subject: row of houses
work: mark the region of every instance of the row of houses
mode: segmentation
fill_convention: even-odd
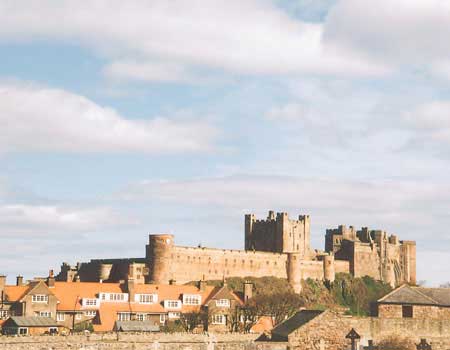
[[[64,328],[69,330],[76,329],[77,325],[92,324],[93,331],[102,332],[117,330],[118,324],[123,326],[130,322],[137,321],[144,327],[156,330],[178,319],[184,314],[201,312],[205,316],[201,326],[205,330],[223,332],[229,329],[231,320],[237,308],[243,305],[252,295],[252,286],[249,282],[244,289],[245,293],[235,293],[224,283],[219,287],[207,285],[205,281],[199,281],[197,285],[168,285],[136,283],[133,278],[117,283],[85,282],[57,282],[51,270],[47,278],[34,280],[24,283],[19,276],[16,285],[6,285],[6,276],[0,276],[0,323],[3,333],[13,333],[26,334],[45,331],[50,333],[59,331]],[[24,326],[29,323],[30,327]]]

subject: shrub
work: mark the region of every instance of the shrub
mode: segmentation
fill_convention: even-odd
[[[415,344],[413,340],[409,338],[400,336],[398,335],[391,335],[381,340],[378,344],[378,349],[381,350],[415,350],[416,348]]]

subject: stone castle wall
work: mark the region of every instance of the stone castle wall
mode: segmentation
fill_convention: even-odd
[[[88,263],[78,264],[76,268],[64,263],[57,280],[73,280],[78,278],[82,281],[108,281],[115,282],[132,277],[139,283],[167,283],[171,282],[182,283],[203,279],[221,279],[225,277],[256,277],[271,276],[288,279],[295,291],[300,292],[301,280],[308,278],[333,281],[335,273],[346,272],[358,277],[367,275],[395,286],[405,282],[414,284],[416,280],[416,252],[415,241],[399,241],[395,235],[388,236],[385,231],[363,228],[357,232],[353,227],[347,228],[342,225],[335,229],[327,230],[326,237],[325,252],[310,249],[310,217],[306,215],[299,215],[297,220],[290,220],[287,213],[275,213],[271,210],[266,220],[257,220],[254,214],[245,215],[245,250],[233,250],[196,247],[182,247],[174,245],[174,236],[169,234],[150,235],[145,258],[125,259],[96,259]]]
[[[244,277],[251,276],[255,277],[272,276],[276,276],[280,278],[287,278],[287,255],[283,254],[264,252],[205,248],[183,247],[174,245],[174,239],[172,235],[150,235],[149,242],[147,246],[147,258],[150,266],[150,271],[149,280],[155,283],[168,283],[173,280],[179,283],[184,283],[200,279],[213,280],[221,279],[224,277]]]

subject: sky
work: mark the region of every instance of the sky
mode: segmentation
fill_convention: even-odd
[[[7,274],[11,283],[18,273],[28,278],[47,275],[49,268],[57,270],[63,261],[74,263],[95,258],[143,257],[149,233],[173,233],[177,244],[243,249],[244,213],[265,218],[268,210],[311,215],[313,248],[324,249],[324,230],[343,224],[381,229],[407,240],[417,240],[417,277],[431,286],[450,281],[450,180],[450,2],[443,0],[288,0],[168,1],[68,0],[0,0],[0,273]]]

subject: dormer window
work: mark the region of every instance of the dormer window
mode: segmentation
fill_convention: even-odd
[[[98,307],[100,303],[100,300],[95,298],[83,298],[82,301],[82,306],[85,307]]]
[[[103,301],[116,302],[128,302],[128,294],[126,293],[100,293],[99,298],[99,299]]]
[[[181,309],[182,305],[181,301],[179,300],[164,300],[164,308],[169,309]]]
[[[136,294],[135,297],[135,301],[140,303],[143,304],[153,304],[157,302],[158,300],[158,295],[156,294]]]
[[[195,294],[183,294],[183,304],[188,305],[200,305],[201,303],[201,295]]]
[[[230,300],[228,299],[217,299],[216,302],[216,306],[219,307],[225,307],[229,308],[230,306]]]
[[[35,303],[48,303],[48,295],[36,294],[37,295],[32,295],[32,302]]]

